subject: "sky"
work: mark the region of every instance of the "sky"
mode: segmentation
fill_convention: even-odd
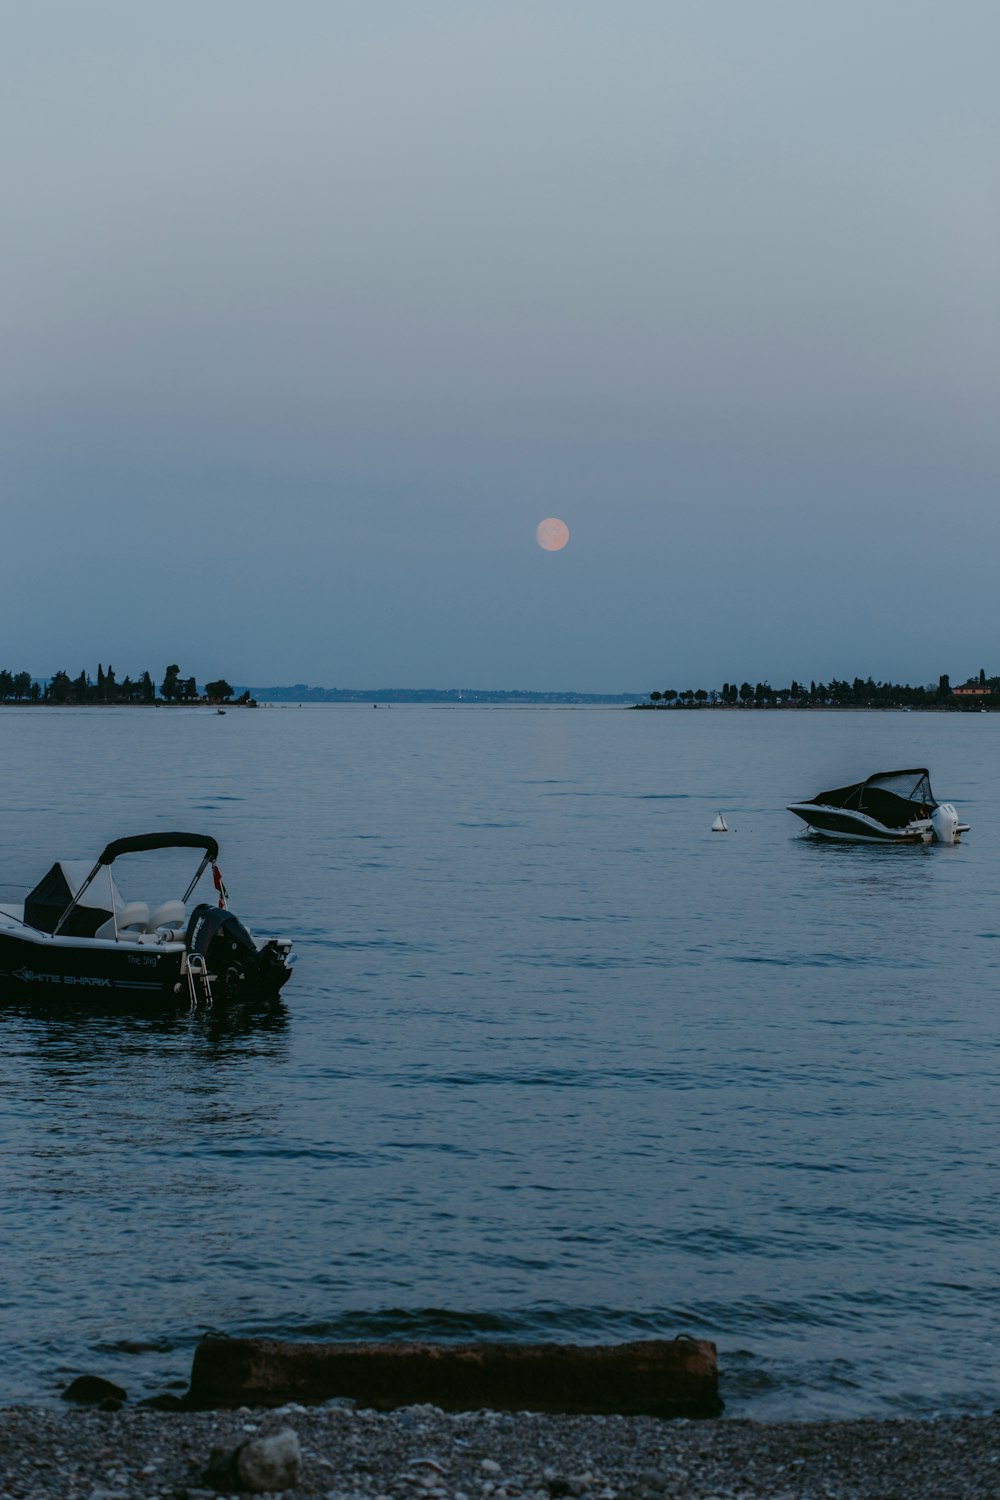
[[[1000,6],[980,0],[336,0],[0,1],[0,548],[0,665],[41,675],[113,664],[119,677],[179,662],[183,673],[258,686],[298,682],[333,687],[460,687],[612,692],[857,675],[920,682],[999,670],[1000,434]],[[571,541],[556,553],[535,545],[538,521],[564,519]]]

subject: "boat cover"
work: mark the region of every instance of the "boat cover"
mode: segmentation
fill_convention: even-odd
[[[89,861],[68,860],[55,863],[25,900],[24,921],[39,931],[51,933],[94,867]],[[60,931],[61,936],[93,937],[99,927],[112,916],[111,901],[118,910],[123,904],[121,896],[109,873],[107,878],[98,877],[84,893],[82,899]]]
[[[887,828],[904,827],[916,818],[928,818],[937,804],[932,793],[926,767],[875,774],[860,783],[819,793],[811,799],[811,803],[863,812]]]
[[[99,862],[107,866],[122,855],[134,852],[143,852],[182,847],[189,847],[203,850],[209,859],[214,861],[218,858],[219,848],[217,841],[212,836],[182,832],[161,832],[149,834],[124,837],[109,843],[101,854]]]

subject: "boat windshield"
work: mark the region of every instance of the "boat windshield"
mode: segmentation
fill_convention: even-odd
[[[922,769],[875,774],[864,783],[865,790],[879,790],[901,797],[910,802],[923,803],[932,808],[935,804],[931,790],[928,771]]]

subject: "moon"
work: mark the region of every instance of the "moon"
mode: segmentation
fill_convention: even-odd
[[[561,550],[567,544],[570,534],[568,526],[558,518],[551,517],[541,521],[536,528],[536,539],[538,546],[547,551],[554,551]]]

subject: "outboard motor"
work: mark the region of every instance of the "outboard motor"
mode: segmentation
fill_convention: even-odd
[[[957,812],[953,805],[949,803],[944,803],[936,806],[931,815],[931,820],[936,840],[940,843],[950,845],[959,842],[959,820]]]
[[[275,994],[291,975],[294,958],[291,954],[291,941],[283,939],[269,939],[258,952],[257,969],[257,986],[263,994]]]
[[[192,912],[187,929],[186,946],[189,954],[200,954],[204,959],[209,972],[220,987],[226,999],[235,999],[246,981],[253,983],[257,976],[258,952],[251,935],[235,915],[226,909],[201,903]]]

